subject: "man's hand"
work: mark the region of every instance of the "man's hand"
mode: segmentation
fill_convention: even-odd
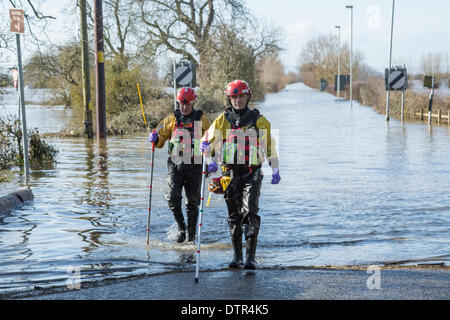
[[[280,182],[281,178],[279,173],[279,169],[275,168],[273,168],[272,171],[273,171],[272,174],[272,179],[271,184],[278,184]]]
[[[206,141],[203,141],[200,145],[200,152],[203,153],[207,150],[209,149],[209,147],[210,143]]]
[[[158,133],[154,131],[155,132],[150,133],[149,137],[149,141],[152,142],[152,143],[157,141],[158,137]]]
[[[217,172],[218,168],[217,162],[213,161],[208,165],[207,171],[209,172],[207,173],[213,173]]]

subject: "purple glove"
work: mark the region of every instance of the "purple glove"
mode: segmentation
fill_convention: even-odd
[[[205,141],[203,141],[200,145],[200,152],[203,153],[209,148],[210,143]]]
[[[271,184],[278,184],[280,182],[281,178],[279,173],[279,169],[275,168],[272,169],[273,171]]]
[[[218,168],[217,162],[213,161],[208,165],[207,171],[209,172],[207,173],[213,173],[217,172]]]
[[[158,133],[156,132],[152,132],[149,136],[149,141],[152,142],[156,142],[158,138]]]

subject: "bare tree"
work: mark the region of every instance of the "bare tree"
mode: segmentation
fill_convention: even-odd
[[[31,44],[40,47],[44,42],[37,36],[37,32],[45,34],[48,21],[56,18],[50,15],[46,15],[41,11],[40,7],[44,0],[8,0],[10,7],[24,9],[24,15],[26,27],[26,34],[27,40],[26,45]],[[6,6],[0,6],[0,16],[5,17],[0,25],[0,59],[8,52],[15,52],[16,48],[15,45],[15,36],[9,30],[9,13]]]
[[[9,0],[9,2],[13,8],[19,8],[24,9],[24,14],[25,22],[28,28],[29,33],[34,42],[38,45],[42,43],[36,34],[37,31],[42,32],[45,34],[45,30],[49,20],[56,19],[56,18],[50,15],[46,15],[41,11],[40,7],[44,0],[25,0],[27,1],[19,0]],[[3,12],[2,15],[5,16],[9,16],[7,12]],[[8,30],[1,30],[2,33],[6,31]],[[1,8],[1,10],[6,8]]]
[[[257,22],[255,18],[250,15],[245,6],[243,0],[133,0],[139,5],[140,19],[145,28],[141,36],[149,38],[144,42],[159,52],[169,51],[195,63],[203,70],[213,70],[205,65],[211,62],[212,54],[223,50],[231,54],[232,44],[227,38],[233,37],[244,45],[255,58],[280,51],[280,30],[266,24],[262,25]],[[200,83],[203,74],[207,79],[207,74],[200,72]],[[224,46],[227,42],[230,46]]]
[[[303,49],[299,57],[300,72],[303,79],[308,85],[314,86],[318,86],[320,78],[326,79],[328,83],[334,83],[334,77],[337,73],[338,39],[337,35],[327,34],[323,34],[310,40]],[[358,51],[354,51],[353,54],[352,64],[353,78],[358,80],[364,73],[363,71],[366,67],[363,62],[364,56],[362,52]],[[347,42],[341,45],[340,53],[341,69],[341,74],[350,74],[349,60],[350,52]]]
[[[214,21],[216,14],[216,6],[217,0],[193,0],[189,1],[179,0],[160,1],[156,0],[145,1],[141,0],[136,0],[140,8],[141,20],[147,28],[145,31],[150,37],[150,41],[154,42],[157,47],[163,47],[192,61],[198,63],[209,42]],[[232,1],[223,1],[225,5]],[[197,55],[200,57],[198,60]]]

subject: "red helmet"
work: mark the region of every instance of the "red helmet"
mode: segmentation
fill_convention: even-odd
[[[242,80],[234,80],[228,84],[226,89],[226,93],[227,97],[236,95],[245,94],[251,95],[250,89],[248,83]]]
[[[194,89],[190,87],[184,87],[178,90],[177,97],[176,97],[178,102],[184,104],[189,104],[193,102],[197,99],[197,96]]]

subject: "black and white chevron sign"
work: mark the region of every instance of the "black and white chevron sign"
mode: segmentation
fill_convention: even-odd
[[[187,64],[183,64],[181,65],[177,65],[175,70],[174,77],[178,86],[186,86],[191,84],[193,76],[193,71],[190,64],[186,65]]]
[[[400,68],[396,67],[396,68],[391,69],[389,74],[388,70],[387,68],[385,73],[386,79],[385,78],[387,90],[405,90],[407,87],[407,70],[404,68]]]

